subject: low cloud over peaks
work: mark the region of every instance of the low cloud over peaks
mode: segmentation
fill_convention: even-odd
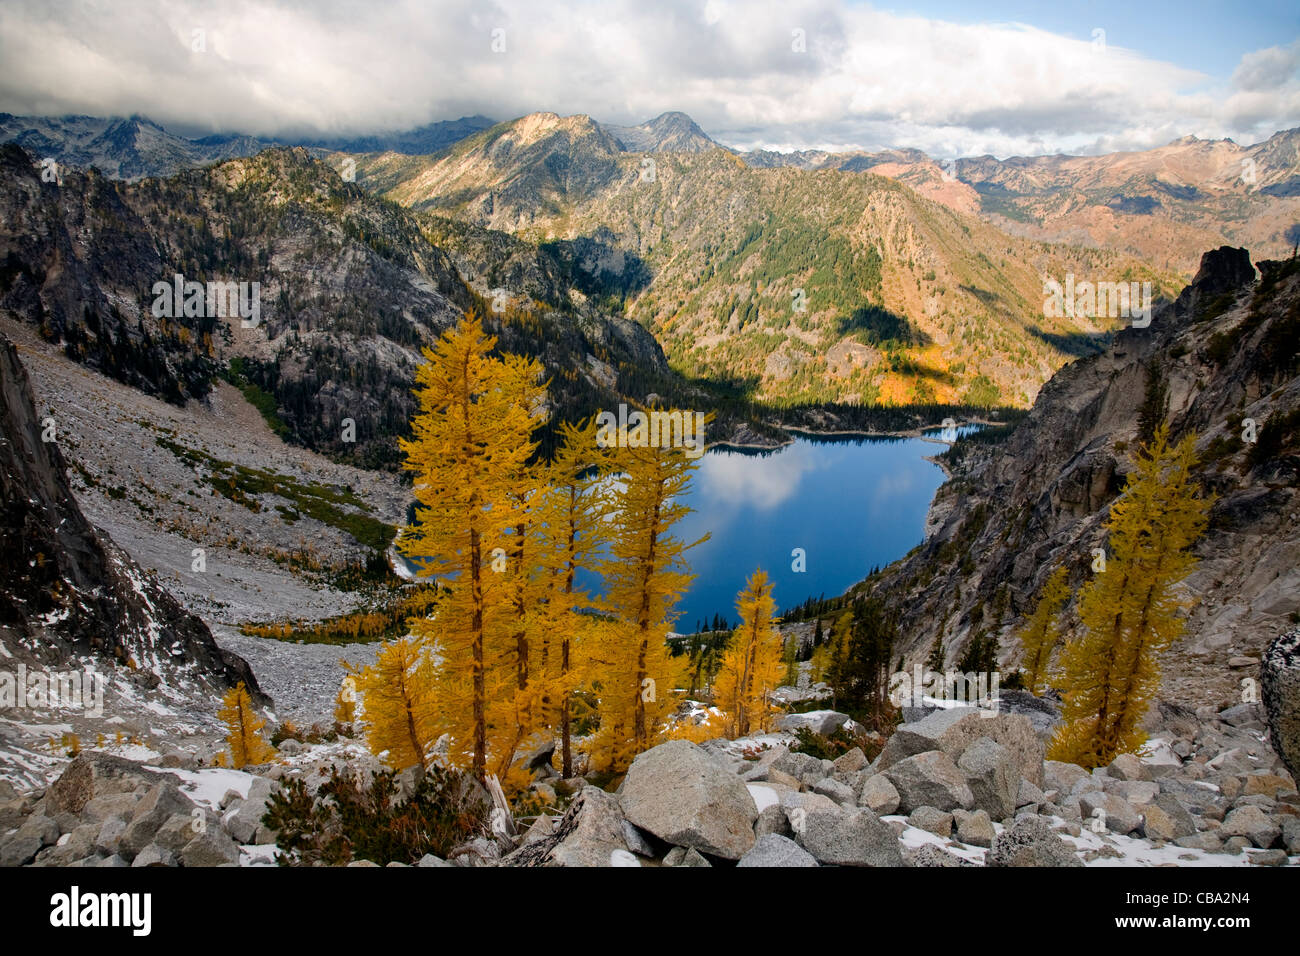
[[[673,109],[688,113],[717,140],[741,148],[836,148],[914,146],[939,155],[1007,154],[1148,147],[1187,133],[1253,142],[1295,122],[1300,110],[1297,43],[1247,53],[1221,91],[1207,75],[1136,52],[1114,31],[1080,40],[1018,23],[959,24],[823,0],[641,4],[633,1],[536,3],[525,0],[363,3],[342,0],[304,5],[253,0],[142,0],[127,16],[118,8],[18,0],[0,9],[0,109],[15,113],[144,114],[180,131],[339,135],[387,131],[475,113],[505,119],[539,110],[588,114],[607,123],[632,124]]]

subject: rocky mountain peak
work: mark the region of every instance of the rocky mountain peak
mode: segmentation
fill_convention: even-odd
[[[678,111],[664,112],[651,120],[633,127],[605,126],[606,130],[617,139],[627,152],[670,152],[693,153],[719,148],[719,144],[709,137],[688,114]]]
[[[1205,252],[1193,281],[1179,295],[1174,309],[1180,314],[1190,314],[1200,302],[1207,302],[1215,297],[1233,293],[1243,289],[1255,281],[1256,270],[1246,249],[1225,246]]]

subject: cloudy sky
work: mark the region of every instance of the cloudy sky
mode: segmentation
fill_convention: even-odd
[[[135,2],[0,0],[0,110],[20,114],[144,114],[179,133],[348,134],[397,129],[478,113],[503,120],[543,109],[627,125],[672,109],[687,112],[719,141],[743,149],[919,147],[938,157],[1151,148],[1187,134],[1255,143],[1279,129],[1300,126],[1300,5],[1291,0],[1210,3],[1109,0],[1075,4],[920,0],[907,7],[836,0],[391,0],[139,0]]]

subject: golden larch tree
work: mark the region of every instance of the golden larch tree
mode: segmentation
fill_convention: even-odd
[[[1063,565],[1054,570],[1041,589],[1039,600],[1019,636],[1022,649],[1022,668],[1024,672],[1024,685],[1032,694],[1039,695],[1046,689],[1046,681],[1052,656],[1061,638],[1060,613],[1069,595],[1067,580],[1067,569]]]
[[[707,539],[707,535],[688,545],[670,533],[673,526],[691,511],[682,501],[698,462],[679,447],[630,446],[625,428],[613,443],[615,468],[623,487],[611,522],[608,558],[603,567],[607,589],[603,606],[618,620],[594,655],[599,667],[600,726],[592,745],[593,764],[600,768],[620,769],[663,737],[675,703],[673,692],[685,677],[685,660],[672,657],[665,639],[676,616],[674,606],[693,579],[685,563],[686,550]]]
[[[1080,593],[1079,616],[1085,633],[1065,646],[1061,662],[1065,693],[1063,722],[1049,746],[1049,757],[1091,768],[1108,764],[1119,754],[1135,752],[1146,740],[1138,725],[1159,685],[1158,655],[1180,637],[1185,623],[1176,587],[1197,564],[1191,548],[1204,529],[1210,500],[1196,495],[1194,435],[1188,435],[1176,445],[1169,445],[1167,425],[1161,425],[1138,457],[1123,494],[1112,506],[1106,525],[1109,553],[1105,570],[1096,574]]]
[[[586,683],[591,671],[591,653],[599,620],[589,612],[594,605],[589,592],[578,583],[579,573],[598,574],[607,537],[611,500],[605,479],[610,457],[596,445],[597,426],[594,418],[580,425],[561,423],[559,445],[547,467],[545,572],[548,578],[544,628],[551,637],[543,646],[543,665],[554,696],[545,701],[560,732],[561,773],[565,779],[573,775],[572,738],[574,692]]]
[[[218,717],[227,727],[226,739],[230,752],[230,765],[237,769],[247,765],[264,763],[275,757],[276,751],[260,734],[266,723],[258,717],[245,684],[241,681],[223,695],[222,706],[218,712]]]
[[[440,722],[435,703],[435,668],[428,655],[428,650],[413,638],[405,637],[383,645],[374,663],[360,671],[356,678],[356,692],[360,700],[361,720],[369,749],[396,771],[415,765],[427,767],[429,750],[439,736]]]
[[[333,721],[337,732],[350,735],[355,718],[357,693],[356,692],[356,677],[349,673],[343,680],[336,695],[333,713]],[[341,662],[346,668],[347,662]]]
[[[512,676],[510,689],[501,703],[501,712],[495,719],[505,731],[494,762],[494,774],[505,780],[511,764],[522,743],[546,728],[548,702],[554,694],[555,676],[549,665],[550,643],[554,635],[554,615],[548,601],[548,585],[552,582],[545,566],[550,544],[544,526],[550,489],[536,487],[531,490],[512,492],[511,497],[516,509],[516,522],[507,532],[507,544],[502,554],[509,625],[502,661]]]
[[[435,695],[443,724],[452,737],[451,760],[469,764],[476,778],[486,778],[491,737],[498,749],[516,733],[500,715],[488,712],[495,701],[513,703],[512,684],[517,684],[509,646],[515,618],[507,574],[494,572],[493,562],[510,551],[509,533],[522,519],[519,494],[533,482],[528,463],[536,446],[531,437],[543,414],[545,394],[541,364],[514,355],[492,356],[496,340],[484,331],[481,318],[472,311],[456,328],[445,334],[416,372],[416,394],[419,410],[412,424],[413,438],[402,441],[406,470],[413,473],[417,520],[399,538],[400,549],[419,563],[423,577],[437,577],[443,588],[428,617],[412,619],[411,631],[431,648],[438,662]]]
[[[780,634],[774,625],[773,585],[762,570],[756,570],[738,596],[736,606],[741,619],[723,656],[722,664],[713,686],[713,701],[727,713],[726,732],[732,738],[744,736],[754,731],[766,731],[771,710],[768,695],[779,683],[782,667],[782,644]]]

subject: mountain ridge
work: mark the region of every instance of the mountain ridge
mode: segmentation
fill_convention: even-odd
[[[431,344],[469,308],[486,313],[502,349],[540,358],[552,377],[551,401],[588,409],[627,399],[628,374],[654,388],[672,381],[656,342],[637,325],[603,313],[582,294],[570,295],[563,268],[541,249],[484,241],[478,271],[467,280],[418,218],[357,188],[303,149],[276,149],[160,180],[126,183],[70,169],[62,185],[43,181],[31,155],[11,145],[0,148],[5,184],[0,190],[0,309],[8,310],[81,363],[175,404],[204,399],[218,378],[232,377],[266,403],[268,417],[298,444],[373,467],[393,467],[414,407],[410,388],[422,346]],[[156,317],[151,306],[153,285],[176,275],[199,281],[236,279],[260,284],[261,314],[255,328],[246,328],[238,316]],[[512,274],[520,284],[498,312],[488,279]],[[351,419],[357,432],[350,441],[342,420]]]
[[[757,168],[839,169],[884,174],[958,211],[979,216],[1013,234],[1037,240],[1115,248],[1190,279],[1202,250],[1222,244],[1244,244],[1269,257],[1285,253],[1285,229],[1300,220],[1300,128],[1278,130],[1262,142],[1243,147],[1230,139],[1206,140],[1190,134],[1153,148],[1093,155],[977,156],[941,160],[909,147],[831,152],[815,149],[781,152],[759,149],[743,152],[716,142],[685,113],[671,110],[634,127],[589,121],[611,139],[617,153],[702,153],[721,148]],[[408,130],[352,136],[255,137],[235,132],[190,139],[171,134],[147,117],[22,117],[0,112],[0,141],[14,141],[44,157],[79,167],[97,165],[106,175],[127,179],[174,174],[182,169],[248,155],[276,146],[299,145],[324,153],[367,155],[389,153],[404,160],[438,154],[496,125],[518,125],[527,115],[501,124],[479,115],[431,123]]]
[[[1172,275],[1158,276],[1131,257],[1009,238],[972,215],[927,198],[894,177],[832,169],[755,168],[731,151],[625,154],[591,118],[536,114],[475,135],[432,157],[373,156],[356,158],[359,183],[404,206],[542,243],[594,243],[604,250],[594,263],[630,315],[653,332],[682,375],[743,383],[759,399],[912,403],[971,401],[1025,405],[1051,370],[1111,324],[1086,322],[1053,323],[1041,310],[1044,276],[1075,274],[1153,281],[1155,295],[1178,288]]]
[[[1158,309],[1149,329],[1126,329],[1102,352],[1065,365],[1044,387],[1029,414],[998,441],[960,441],[946,457],[952,475],[934,496],[925,543],[853,590],[875,595],[897,610],[907,641],[896,649],[913,661],[923,661],[937,639],[950,663],[980,630],[1000,638],[1003,667],[1016,659],[1015,632],[1054,567],[1066,566],[1073,591],[1089,576],[1093,548],[1104,545],[1102,523],[1130,468],[1130,452],[1137,447],[1139,412],[1153,401],[1152,375],[1168,390],[1167,417],[1175,437],[1196,430],[1202,487],[1216,497],[1208,530],[1194,549],[1202,563],[1184,585],[1195,602],[1183,640],[1172,650],[1162,697],[1208,704],[1233,699],[1239,678],[1254,676],[1264,647],[1300,609],[1300,529],[1295,518],[1300,457],[1294,425],[1300,394],[1296,347],[1300,339],[1300,261],[1261,261],[1258,281],[1246,250],[1226,247],[1205,254],[1196,279],[1173,302]],[[1258,428],[1257,444],[1242,441],[1246,417]],[[1073,598],[1066,608],[1067,628],[1077,626]]]

